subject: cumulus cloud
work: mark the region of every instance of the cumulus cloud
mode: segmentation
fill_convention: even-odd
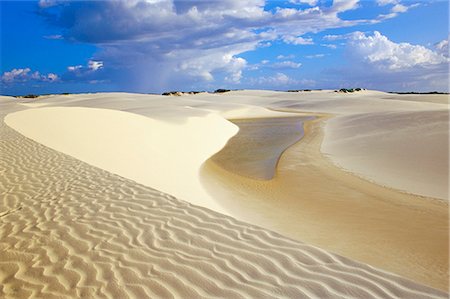
[[[443,56],[448,58],[450,53],[449,52],[449,46],[450,36],[449,34],[448,38],[441,41],[435,44],[436,52],[442,55]]]
[[[344,20],[339,17],[339,13],[358,7],[358,0],[335,0],[331,6],[316,6],[305,9],[279,8],[269,11],[265,10],[265,0],[228,0],[220,1],[208,0],[194,1],[172,0],[148,1],[140,0],[118,1],[72,1],[40,0],[40,14],[51,24],[61,30],[63,38],[67,40],[95,44],[101,49],[95,56],[96,60],[104,61],[105,65],[102,69],[113,80],[133,90],[144,91],[156,88],[165,89],[202,81],[212,82],[219,77],[235,82],[239,82],[248,64],[239,54],[265,46],[276,40],[299,46],[313,43],[312,39],[304,37],[305,34],[318,32],[329,28],[344,27],[370,22],[370,20]],[[316,5],[318,1],[301,1],[312,5]]]
[[[364,61],[381,69],[386,69],[392,71],[401,70],[416,67],[426,67],[441,64],[448,63],[448,58],[421,45],[414,45],[407,43],[396,43],[391,41],[379,32],[375,31],[373,35],[369,36],[361,32],[356,32],[352,34],[348,44],[353,54]]]
[[[371,34],[356,32],[346,35],[347,43],[346,50],[348,62],[348,68],[337,70],[333,70],[341,77],[339,78],[348,82],[354,82],[355,85],[371,88],[375,88],[387,90],[448,90],[448,69],[450,60],[441,50],[445,48],[448,44],[448,40],[444,40],[436,44],[435,49],[430,49],[420,45],[415,45],[408,43],[397,43],[390,40],[379,32],[376,31]]]
[[[9,83],[20,81],[25,81],[31,77],[29,73],[31,72],[31,69],[30,68],[26,68],[24,69],[12,69],[12,70],[8,72],[4,72],[2,76],[2,82]]]
[[[10,84],[21,83],[30,81],[43,82],[54,82],[59,80],[59,76],[53,73],[43,74],[37,71],[32,72],[31,68],[20,68],[18,69],[13,69],[9,71],[4,72],[1,77],[1,82],[4,84]]]
[[[87,82],[92,84],[105,81],[105,74],[101,71],[104,66],[103,61],[93,60],[89,60],[85,66],[81,65],[67,66],[67,72],[61,75],[61,80],[68,82],[70,81]]]

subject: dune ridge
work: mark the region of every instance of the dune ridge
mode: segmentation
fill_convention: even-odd
[[[19,132],[45,145],[95,166],[178,197],[223,213],[227,212],[202,188],[198,175],[199,169],[204,162],[223,147],[230,137],[238,131],[237,127],[221,117],[210,113],[202,117],[189,117],[178,123],[172,123],[147,117],[137,114],[118,110],[77,107],[44,107],[36,109],[29,109],[10,114],[5,117],[5,122]]]
[[[118,93],[82,94],[64,96],[54,95],[22,102],[29,108],[86,108],[105,109],[130,113],[146,117],[154,121],[160,121],[164,124],[180,125],[184,123],[190,123],[194,119],[205,125],[199,128],[212,143],[204,142],[196,150],[216,144],[215,152],[221,147],[232,134],[222,134],[227,137],[217,142],[221,134],[213,134],[207,132],[208,122],[203,122],[204,117],[217,118],[210,123],[218,130],[226,130],[232,126],[226,119],[290,116],[299,116],[298,112],[322,114],[329,114],[334,117],[326,125],[323,151],[339,166],[364,178],[385,186],[428,197],[435,197],[448,200],[448,164],[444,163],[437,165],[432,161],[449,159],[446,150],[438,151],[416,150],[410,135],[428,137],[422,145],[430,144],[430,148],[439,147],[432,144],[437,140],[441,143],[448,139],[448,117],[441,117],[434,123],[438,129],[432,139],[429,131],[423,126],[411,126],[415,118],[419,119],[419,124],[430,120],[427,114],[437,113],[448,114],[448,95],[399,95],[376,91],[366,90],[349,94],[338,93],[330,90],[297,93],[256,90],[241,90],[220,94],[209,94],[187,95],[180,97],[170,97],[154,95]],[[342,141],[334,137],[334,132],[345,130],[350,133],[360,131],[360,127],[369,128],[375,125],[378,131],[372,134],[378,147],[367,147],[362,150],[358,147],[352,147],[353,140]],[[398,153],[392,150],[392,140],[396,145],[413,144],[408,147],[409,155],[416,158],[413,164],[408,162],[412,159],[397,159]],[[392,139],[376,138],[380,135],[395,133],[392,129],[387,130],[382,126],[385,121],[405,129],[406,134],[399,133]],[[357,165],[348,159],[344,147],[351,150],[362,162]],[[341,126],[343,120],[354,120],[362,115],[369,116],[350,126]],[[386,170],[392,171],[391,162],[395,162],[395,176],[385,177]],[[174,135],[183,138],[196,133],[186,127],[184,134]],[[14,125],[20,130],[28,125],[22,122]],[[186,143],[176,145],[185,150],[192,144]],[[412,173],[427,173],[420,177],[420,184],[417,184],[417,176]],[[376,123],[377,115],[384,117],[384,121]],[[196,181],[197,192],[203,191]],[[199,164],[195,171],[198,179]],[[366,137],[363,141],[375,142]],[[191,176],[187,176],[188,180],[194,183]],[[379,164],[387,167],[372,167]],[[198,200],[193,196],[188,200]],[[204,198],[209,196],[203,192]],[[176,157],[183,151],[178,151]],[[209,197],[208,202],[214,201]],[[368,121],[369,125],[363,122]]]
[[[201,207],[195,206],[153,189],[87,164],[28,139],[5,125],[3,120],[0,124],[0,188],[2,198],[0,213],[0,247],[2,258],[0,262],[0,296],[7,298],[43,297],[48,298],[71,297],[137,298],[150,297],[203,298],[207,297],[260,298],[264,297],[283,298],[329,297],[339,298],[446,298],[445,293],[327,252],[318,248],[286,238],[273,232],[256,227]]]

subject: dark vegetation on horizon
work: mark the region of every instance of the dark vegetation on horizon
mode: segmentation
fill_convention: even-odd
[[[431,94],[448,94],[446,95],[450,94],[449,92],[444,92],[433,91],[429,92],[389,92],[387,93],[398,94],[418,94],[422,95]]]
[[[37,98],[41,95],[31,94],[27,94],[29,95],[19,96],[15,96],[13,97],[20,98]]]
[[[405,95],[430,95],[434,94],[441,95],[449,95],[450,92],[442,92],[436,91],[422,92],[408,91],[404,92],[396,91],[390,91],[386,93]],[[209,93],[206,91],[190,91],[186,92],[182,91],[171,91],[162,93],[162,95],[167,96],[180,96],[186,94],[192,95],[202,93]],[[57,95],[56,93],[54,94],[37,94],[15,95],[4,95],[9,96],[16,98],[34,99],[42,96]],[[342,88],[338,90],[334,90],[334,92],[347,93],[351,93],[363,90],[367,90],[363,88]],[[303,92],[320,91],[323,89],[292,89],[285,92]],[[225,93],[233,90],[227,89],[217,89],[211,93]],[[69,95],[74,94],[67,92],[63,92],[58,95]],[[158,93],[148,93],[150,94],[159,95]]]
[[[198,94],[204,92],[202,91],[191,91],[187,92],[179,91],[168,91],[170,92],[166,92],[162,93],[162,95],[167,96],[180,96],[184,94]]]
[[[215,93],[223,93],[231,91],[232,90],[226,89],[218,89],[213,92]]]
[[[297,89],[293,90],[287,90],[287,92],[309,92],[313,90],[310,89]],[[319,88],[318,90],[320,90]]]
[[[357,88],[353,89],[353,88],[348,89],[344,88],[339,89],[341,90],[336,90],[333,92],[349,93],[357,92],[363,90],[365,89]]]
[[[33,94],[28,94],[26,95],[14,95],[11,97],[18,98],[37,98],[41,96],[48,96],[53,94],[39,94],[41,95]],[[63,92],[65,93],[61,93],[58,95],[69,95],[72,93]]]

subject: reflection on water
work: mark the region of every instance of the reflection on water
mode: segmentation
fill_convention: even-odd
[[[279,117],[277,118],[238,119],[230,121],[237,125],[240,129],[237,135],[231,138],[223,149],[213,156],[211,160],[218,165],[226,170],[239,175],[261,180],[271,180],[275,174],[276,166],[280,156],[287,148],[301,139],[303,135],[303,122],[311,117]]]

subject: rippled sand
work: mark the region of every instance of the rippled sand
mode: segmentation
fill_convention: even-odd
[[[206,163],[203,169],[203,180],[205,184],[223,206],[238,218],[343,255],[393,272],[425,284],[448,291],[449,266],[448,206],[447,202],[405,193],[370,182],[343,170],[335,165],[321,153],[324,122],[332,116],[313,114],[317,118],[305,122],[305,134],[301,140],[286,150],[277,165],[275,178],[268,180],[255,179],[250,176],[245,176],[231,167],[225,168],[213,158]],[[251,119],[252,129],[240,130],[237,136],[217,155],[224,161],[240,161],[240,152],[247,158],[249,149],[248,142],[265,134],[266,127],[272,123],[271,119]],[[273,152],[277,138],[270,138],[259,144],[259,152],[267,151],[270,156]],[[293,126],[290,130],[295,130],[297,124],[286,122],[284,124]],[[250,164],[243,164],[248,168],[254,166]]]
[[[234,298],[305,298],[447,298],[446,293],[329,252],[299,241],[295,241],[277,233],[183,201],[144,185],[85,163],[27,138],[5,125],[3,119],[6,114],[27,108],[16,104],[14,99],[0,98],[0,258],[0,297],[15,298],[107,297],[112,298],[209,298],[213,297]],[[118,109],[131,109],[149,101],[134,101],[142,95],[121,100],[121,96],[87,95],[85,105],[114,106]],[[279,169],[293,169],[282,165],[293,165],[288,150],[279,162]],[[84,96],[73,98],[69,96],[64,104],[79,106]],[[331,220],[337,209],[322,209]],[[191,106],[198,105],[206,108],[208,103],[192,101]],[[60,106],[61,96],[48,101]],[[342,227],[335,226],[335,233],[340,234]],[[295,147],[309,140],[303,138]],[[297,160],[308,156],[294,156]],[[287,207],[280,199],[280,207]],[[352,242],[360,246],[356,237]],[[157,109],[145,107],[143,111]],[[307,224],[312,218],[305,217]]]

